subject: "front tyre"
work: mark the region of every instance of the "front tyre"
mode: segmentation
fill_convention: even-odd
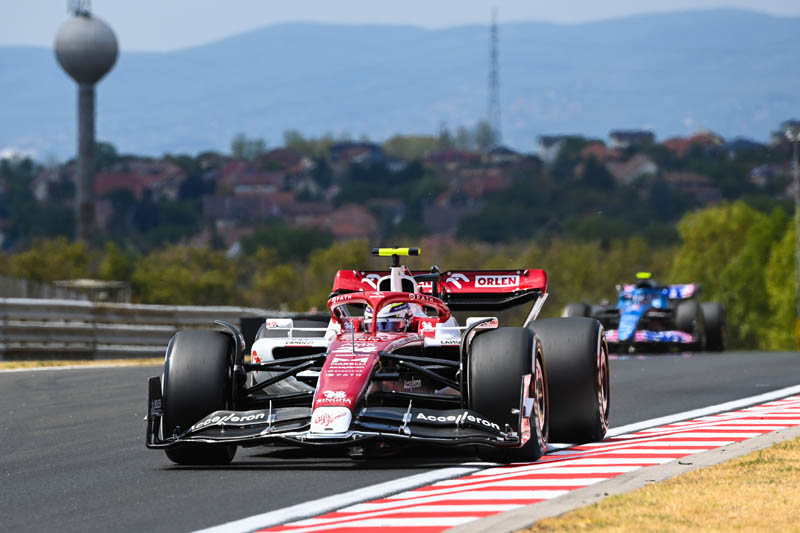
[[[529,330],[519,327],[503,327],[478,334],[471,343],[467,371],[469,407],[502,427],[506,425],[521,433],[530,432],[530,438],[521,448],[499,448],[484,446],[477,446],[478,454],[482,459],[495,462],[532,462],[538,460],[546,451],[549,432],[549,415],[548,386],[541,346]],[[531,375],[526,387],[523,391],[523,377]],[[520,427],[520,409],[522,409],[522,427]]]
[[[163,406],[162,429],[164,437],[180,434],[205,416],[215,411],[231,408],[234,346],[230,335],[216,331],[180,331],[171,339],[166,356],[163,379]],[[177,447],[166,449],[165,453],[170,460],[180,465],[223,465],[231,462],[236,452],[236,445],[194,443],[188,443]]]
[[[691,334],[695,339],[694,349],[703,350],[705,346],[705,339],[706,335],[703,311],[700,304],[694,300],[687,300],[679,303],[676,310],[676,324],[678,329]]]
[[[529,326],[541,341],[546,365],[550,395],[550,442],[582,443],[601,441],[607,432],[610,406],[610,382],[608,350],[602,325],[596,319],[573,317],[536,320]]]
[[[710,351],[724,351],[726,343],[726,328],[724,308],[720,302],[703,302],[701,306],[705,322],[706,342],[706,349]]]

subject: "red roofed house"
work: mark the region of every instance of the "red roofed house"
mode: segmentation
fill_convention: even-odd
[[[94,177],[94,192],[97,197],[101,197],[116,189],[126,189],[132,191],[137,200],[141,200],[146,190],[150,191],[155,199],[164,198],[173,199],[177,197],[179,187],[185,176],[184,171],[176,165],[165,161],[140,159],[136,160],[119,162],[103,170]]]
[[[691,172],[666,172],[663,177],[664,181],[675,190],[690,198],[696,205],[700,206],[721,201],[722,196],[719,190],[714,184],[710,177]]]

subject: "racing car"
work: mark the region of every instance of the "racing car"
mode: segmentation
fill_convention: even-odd
[[[565,306],[562,317],[590,316],[599,320],[604,326],[609,347],[612,352],[622,352],[671,350],[698,350],[721,351],[725,349],[725,318],[723,305],[718,302],[699,302],[700,287],[696,284],[659,285],[653,281],[650,272],[638,272],[636,283],[617,286],[618,298],[616,307],[607,304],[591,305],[584,303],[571,303]]]
[[[164,450],[169,460],[181,465],[221,465],[231,463],[238,447],[269,445],[345,448],[352,457],[381,456],[408,445],[474,446],[479,457],[493,462],[536,461],[546,452],[548,441],[577,443],[601,440],[607,431],[610,401],[608,351],[602,323],[586,317],[536,319],[547,297],[547,275],[540,269],[500,270],[414,271],[400,264],[400,256],[419,255],[419,248],[375,248],[372,254],[392,258],[389,271],[339,270],[327,303],[331,318],[322,322],[278,317],[265,319],[248,354],[242,333],[232,324],[217,320],[217,329],[178,331],[167,346],[162,375],[149,378],[146,447]],[[494,311],[524,304],[532,304],[522,326],[501,326],[496,316],[468,316],[470,311]],[[462,325],[453,314],[467,312]]]

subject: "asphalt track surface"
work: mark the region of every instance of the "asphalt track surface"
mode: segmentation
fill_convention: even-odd
[[[189,468],[173,466],[162,453],[144,448],[146,378],[161,371],[153,366],[103,369],[46,370],[0,373],[0,531],[192,531],[351,490],[476,459],[466,451],[418,449],[391,459],[356,461],[340,454],[310,457],[302,450],[283,448],[241,448],[233,464],[223,468]],[[612,392],[612,427],[720,403],[800,384],[800,353],[731,352],[714,354],[615,357],[611,362]]]

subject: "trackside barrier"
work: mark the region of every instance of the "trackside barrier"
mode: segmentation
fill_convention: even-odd
[[[213,320],[224,320],[240,327],[242,318],[273,316],[292,317],[291,313],[255,308],[224,306],[217,307],[197,306],[177,306],[107,303],[73,300],[12,298],[0,298],[0,360],[19,359],[151,357],[163,355],[168,341],[178,329],[213,328]]]

